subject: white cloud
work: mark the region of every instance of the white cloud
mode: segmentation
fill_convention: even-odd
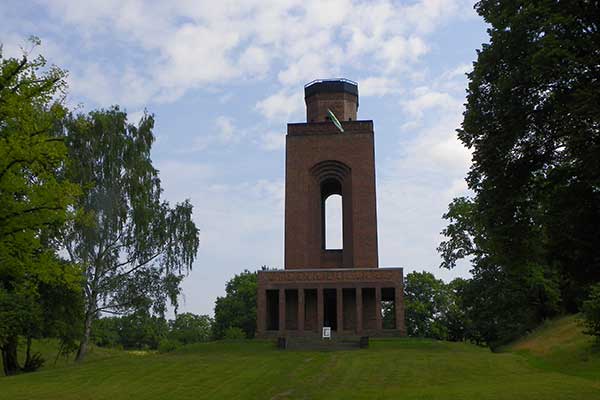
[[[388,0],[369,1],[333,0],[247,1],[242,3],[230,1],[159,2],[119,1],[115,0],[76,2],[57,0],[47,10],[53,19],[44,24],[53,32],[69,32],[80,41],[65,40],[51,53],[62,58],[59,54],[71,54],[74,47],[85,52],[103,52],[126,49],[121,60],[114,57],[111,63],[99,64],[84,57],[70,57],[65,65],[77,79],[73,79],[71,90],[85,100],[104,106],[117,101],[126,106],[145,106],[149,101],[172,102],[191,89],[227,85],[233,80],[254,77],[264,78],[271,71],[282,85],[274,91],[288,90],[315,78],[336,77],[348,63],[365,72],[389,80],[400,70],[409,69],[404,76],[411,76],[421,69],[410,70],[429,50],[428,35],[446,21],[472,7],[470,2],[463,0],[421,0],[407,5],[395,4]],[[2,30],[3,37],[14,37],[21,28],[15,25]],[[380,94],[386,91],[380,87],[374,90]]]
[[[228,53],[239,42],[239,36],[236,32],[223,30],[216,30],[203,26],[186,24],[175,31],[161,49],[164,61],[155,66],[154,74],[160,83],[166,87],[193,86],[209,83],[214,83],[219,80],[229,79],[239,74],[231,63]]]
[[[403,107],[412,117],[420,119],[425,111],[435,108],[441,109],[443,111],[454,111],[461,107],[463,101],[457,99],[448,93],[436,91],[426,87],[419,87],[413,91],[413,97],[409,100],[403,101]]]
[[[225,143],[238,142],[240,137],[241,132],[237,132],[233,124],[231,119],[225,116],[219,116],[216,120],[217,132],[216,136],[221,143]]]
[[[285,147],[285,134],[281,132],[282,133],[274,132],[269,132],[261,136],[261,147],[266,150],[273,151],[280,150]]]
[[[120,92],[115,92],[111,89],[114,83],[109,71],[104,67],[96,63],[90,63],[85,65],[79,70],[70,72],[68,79],[71,94],[81,98],[92,98],[101,105],[106,106],[116,103],[120,100],[114,96],[119,96]]]
[[[449,0],[421,0],[405,8],[405,15],[408,22],[419,32],[424,33],[428,33],[436,29],[439,21],[450,16],[458,16],[467,17],[473,15],[473,4],[471,1]]]
[[[263,76],[269,71],[270,61],[267,51],[259,47],[252,46],[245,49],[242,53],[239,60],[239,67],[247,74],[254,76]]]
[[[391,78],[381,77],[370,77],[360,80],[359,85],[359,92],[361,97],[376,96],[382,96],[395,93],[400,93],[401,91],[399,83],[395,80]]]
[[[422,55],[426,54],[429,49],[424,40],[419,37],[413,36],[407,38],[400,36],[395,36],[384,42],[382,46],[381,50],[377,51],[376,56],[384,62],[384,70],[389,73],[400,70],[406,69],[408,64],[412,62],[416,62]]]
[[[336,47],[324,48],[322,52],[308,52],[295,61],[289,64],[287,68],[278,73],[278,81],[285,86],[300,86],[316,78],[331,78],[337,76],[337,69],[330,65],[330,61],[336,59],[342,59],[342,50]]]
[[[214,130],[206,132],[202,132],[194,136],[191,143],[188,143],[174,151],[177,153],[184,154],[199,152],[203,151],[210,147],[217,146],[223,146],[239,144],[246,135],[246,131],[235,126],[234,122],[230,117],[223,115],[216,117],[214,124]]]
[[[290,93],[289,91],[282,90],[258,102],[256,108],[262,115],[268,119],[275,119],[279,121],[289,121],[289,116],[299,113],[304,107],[303,93],[298,90]]]

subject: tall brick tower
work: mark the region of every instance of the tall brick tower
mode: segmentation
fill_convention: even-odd
[[[259,271],[257,305],[257,336],[320,336],[322,327],[330,327],[336,336],[365,335],[404,335],[404,312],[401,268],[379,268],[378,263],[373,121],[357,121],[359,100],[357,83],[344,79],[314,81],[304,86],[307,123],[289,123],[286,140],[285,255],[285,271]],[[325,202],[330,195],[340,195],[342,199],[342,225],[343,249],[332,250],[325,247]],[[330,111],[335,115],[343,128],[343,132],[331,121]],[[391,315],[383,315],[382,309],[393,310]]]
[[[356,121],[358,102],[358,86],[353,82],[342,80],[329,81],[315,81],[305,86],[305,97],[308,123],[289,124],[286,145],[285,247],[285,269],[318,268],[376,268],[378,264],[373,125],[371,121]],[[325,245],[325,199],[334,194],[342,195],[343,250],[326,250]],[[329,119],[328,110],[332,111],[345,128],[343,134]]]

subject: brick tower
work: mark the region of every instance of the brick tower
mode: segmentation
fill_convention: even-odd
[[[358,99],[358,85],[348,79],[313,81],[305,86],[305,95],[307,122],[289,124],[286,140],[285,245],[285,271],[259,271],[257,305],[257,337],[320,335],[322,327],[329,326],[336,336],[365,335],[404,335],[404,312],[401,268],[378,268],[377,227],[373,121],[357,121]],[[342,226],[343,248],[332,250],[325,247],[325,202],[330,195],[340,195],[342,199]],[[330,119],[330,109],[343,127],[342,133]],[[390,315],[382,315],[382,309],[393,310]]]

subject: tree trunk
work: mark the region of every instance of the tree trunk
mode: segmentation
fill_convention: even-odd
[[[7,376],[16,374],[20,372],[20,367],[18,363],[17,353],[18,345],[18,336],[10,336],[5,345],[1,348],[4,373]]]
[[[88,349],[88,346],[91,334],[91,329],[93,318],[93,312],[88,311],[86,314],[84,328],[84,332],[75,360],[78,362],[82,362],[84,359]]]
[[[28,336],[27,339],[26,356],[25,365],[27,365],[30,363],[31,359],[31,348],[32,340],[31,336]]]

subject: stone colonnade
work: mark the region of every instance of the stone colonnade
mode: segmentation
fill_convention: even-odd
[[[340,284],[334,285],[325,283],[316,285],[308,283],[268,285],[259,285],[257,304],[257,337],[282,336],[301,336],[320,335],[323,326],[330,326],[335,336],[366,335],[374,336],[405,335],[403,296],[403,289],[401,285],[390,286],[389,283]]]

